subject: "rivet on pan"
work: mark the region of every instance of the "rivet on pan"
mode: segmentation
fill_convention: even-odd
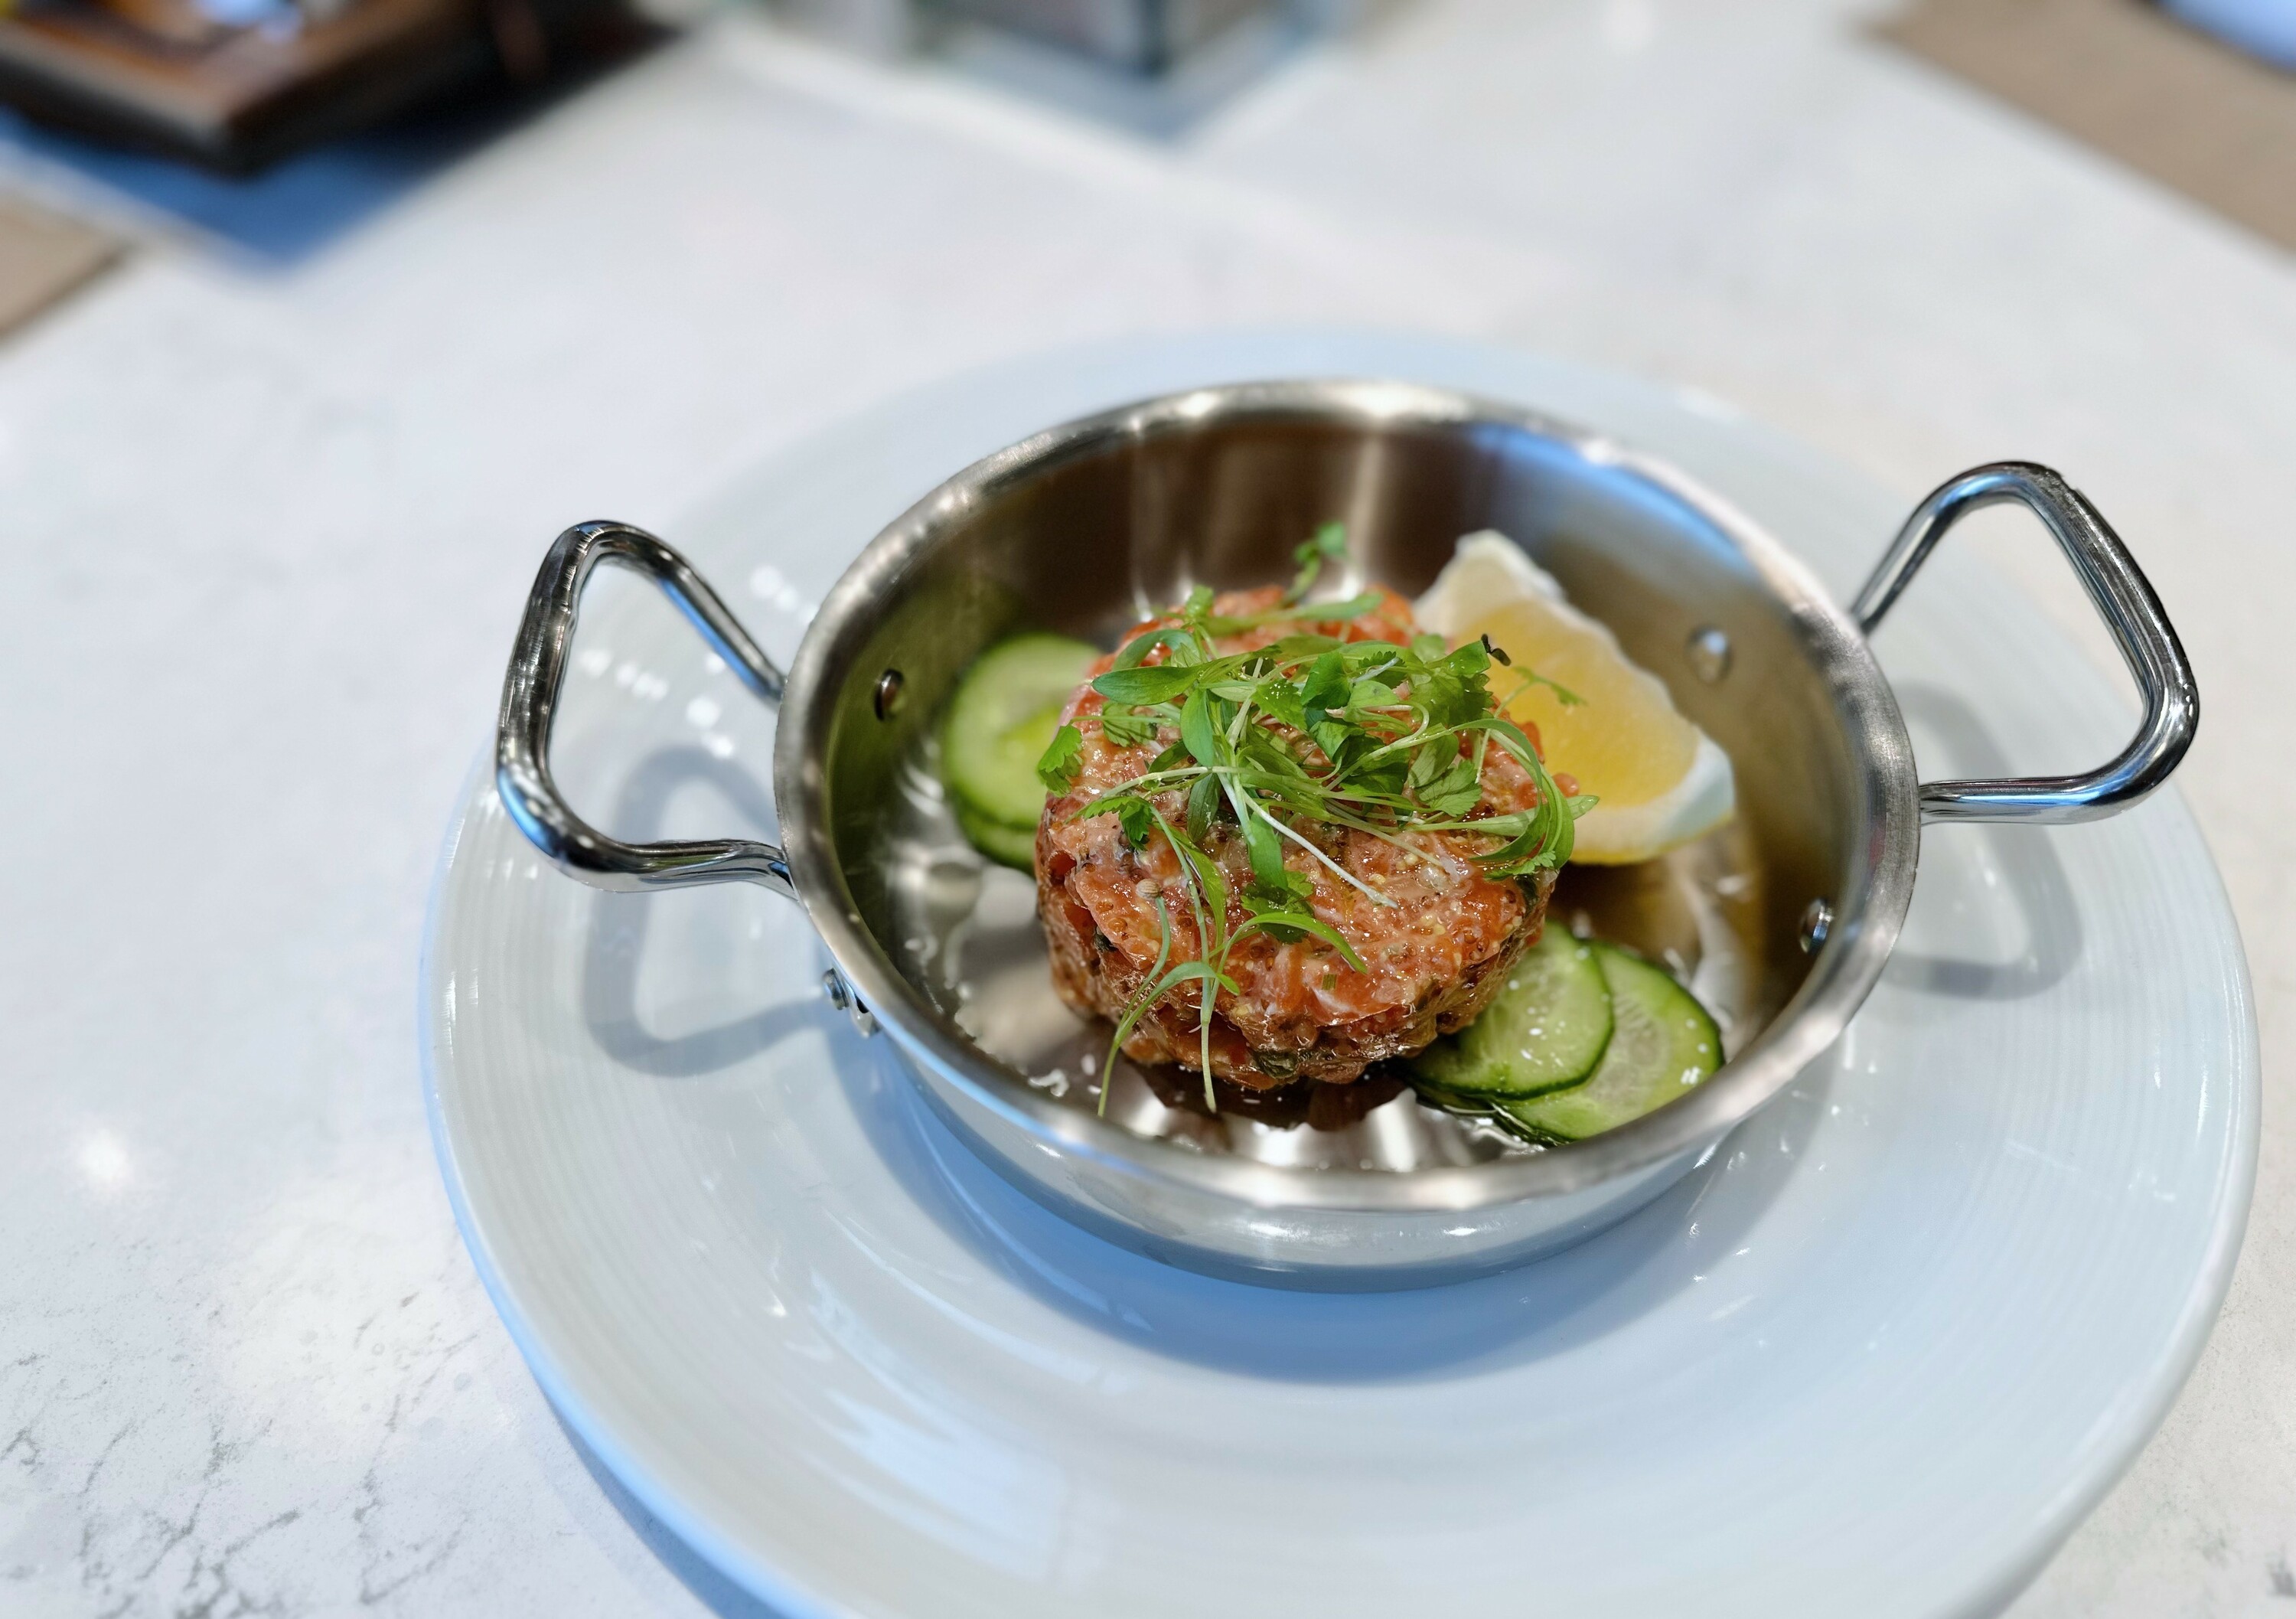
[[[1709,685],[1718,684],[1729,673],[1734,652],[1728,636],[1718,627],[1708,625],[1693,630],[1688,639],[1686,652],[1693,670],[1702,681]]]
[[[898,711],[903,700],[905,678],[900,670],[894,668],[888,668],[880,675],[873,689],[873,703],[876,717],[882,721],[890,719]]]
[[[873,1016],[845,982],[837,969],[832,967],[824,971],[822,987],[825,998],[832,1007],[848,1014],[857,1031],[866,1039],[876,1032],[877,1025]]]
[[[1833,920],[1833,909],[1824,899],[1812,900],[1802,914],[1800,925],[1800,941],[1802,950],[1806,953],[1815,953],[1826,941]]]

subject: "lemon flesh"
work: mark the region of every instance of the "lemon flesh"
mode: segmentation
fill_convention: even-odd
[[[1512,719],[1535,727],[1548,768],[1575,778],[1578,790],[1600,801],[1576,826],[1575,860],[1620,865],[1646,859],[1702,834],[1730,818],[1735,800],[1728,756],[1675,708],[1665,685],[1627,658],[1609,628],[1572,607],[1558,584],[1505,536],[1488,530],[1463,538],[1450,563],[1414,608],[1421,625],[1458,644],[1486,635],[1513,662],[1491,670],[1490,687]],[[1567,689],[1579,702],[1569,703],[1549,686],[1522,679],[1532,672]]]

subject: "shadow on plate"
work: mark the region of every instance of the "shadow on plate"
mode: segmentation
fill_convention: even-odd
[[[2025,826],[1973,825],[1925,830],[1924,835],[1977,840],[2000,878],[2002,893],[2021,924],[2025,948],[2011,960],[1986,960],[1930,953],[1901,945],[1885,969],[1891,983],[1920,992],[1962,999],[2011,1000],[2038,995],[2062,981],[2079,957],[2084,939],[2079,913],[2068,877],[2046,834]],[[1999,778],[2016,773],[1973,706],[1948,690],[1922,682],[1899,682],[1895,694],[1910,727],[1939,742],[1955,776]]]
[[[1286,1381],[1339,1384],[1413,1380],[1541,1360],[1593,1340],[1682,1296],[1701,1270],[1737,1248],[1798,1163],[1825,1107],[1830,1081],[1815,1069],[1671,1190],[1622,1223],[1576,1247],[1518,1269],[1448,1286],[1382,1294],[1313,1293],[1216,1279],[1146,1258],[1094,1236],[1014,1188],[953,1134],[901,1069],[887,1041],[865,1043],[837,1022],[829,1040],[840,1086],[865,1135],[921,1209],[996,1272],[1069,1319],[1159,1354],[1233,1373]],[[1779,1151],[1735,1151],[1748,1130],[1777,1131]]]
[[[647,1026],[638,1008],[638,976],[650,930],[662,900],[657,894],[603,892],[594,895],[584,951],[582,1007],[590,1034],[615,1061],[644,1072],[668,1078],[695,1078],[738,1064],[808,1024],[816,1011],[810,1001],[780,1002],[745,1016],[674,1036],[660,1035]],[[670,801],[678,790],[697,782],[714,788],[736,814],[736,826],[763,832],[775,824],[767,790],[751,771],[695,745],[659,749],[637,764],[621,787],[608,824],[625,837],[644,842],[663,836]]]
[[[1792,1172],[1826,1106],[1827,1070],[1816,1068],[1682,1182],[1623,1223],[1569,1251],[1507,1272],[1439,1287],[1365,1294],[1319,1294],[1211,1278],[1144,1257],[1090,1233],[1014,1188],[951,1132],[904,1071],[890,1037],[864,1041],[818,999],[802,996],[675,1038],[649,1028],[640,1011],[639,977],[659,896],[598,894],[585,946],[583,1003],[591,1033],[615,1060],[646,1073],[679,1080],[725,1071],[821,1018],[840,1089],[868,1141],[922,1212],[999,1276],[1071,1319],[1163,1356],[1243,1375],[1300,1382],[1357,1383],[1432,1377],[1474,1367],[1543,1359],[1601,1336],[1685,1294],[1702,1268],[1737,1248]],[[624,779],[607,823],[626,837],[674,834],[672,798],[696,783],[711,789],[710,826],[772,826],[767,791],[746,768],[693,746],[657,750]],[[1765,1151],[1740,1154],[1734,1146],[1751,1130],[1764,1133]]]

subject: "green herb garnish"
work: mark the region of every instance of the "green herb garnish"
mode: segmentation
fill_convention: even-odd
[[[1562,798],[1526,735],[1501,713],[1488,684],[1495,650],[1480,640],[1447,650],[1439,637],[1419,635],[1408,645],[1298,633],[1248,653],[1218,654],[1215,638],[1283,620],[1347,621],[1379,605],[1376,592],[1338,603],[1304,604],[1324,565],[1346,556],[1345,528],[1333,522],[1297,549],[1300,571],[1277,608],[1241,619],[1212,614],[1211,589],[1199,585],[1167,623],[1134,638],[1092,685],[1104,703],[1095,719],[1114,746],[1164,745],[1145,772],[1083,804],[1070,818],[1117,815],[1127,842],[1137,850],[1160,833],[1173,847],[1201,953],[1172,965],[1171,911],[1160,893],[1158,961],[1117,1028],[1107,1070],[1111,1075],[1124,1038],[1161,998],[1191,983],[1200,985],[1199,1036],[1207,1105],[1217,1107],[1209,1047],[1218,991],[1239,992],[1226,970],[1234,946],[1256,930],[1280,942],[1320,939],[1358,972],[1365,966],[1343,936],[1308,908],[1312,881],[1284,863],[1289,845],[1379,907],[1397,904],[1332,860],[1307,828],[1346,828],[1403,844],[1409,834],[1464,833],[1496,839],[1496,846],[1472,858],[1487,877],[1526,879],[1570,858],[1573,821],[1595,801]],[[1504,750],[1530,776],[1539,796],[1535,809],[1476,817],[1491,749]],[[1056,793],[1072,788],[1081,769],[1081,734],[1064,726],[1037,766],[1040,777]],[[1207,849],[1224,829],[1242,840],[1251,875],[1237,899],[1246,916],[1231,928],[1228,879]],[[1184,790],[1182,824],[1173,825],[1154,800]],[[1539,678],[1515,670],[1518,684]]]
[[[1081,732],[1071,724],[1060,727],[1035,767],[1037,777],[1049,792],[1065,792],[1075,784],[1081,771]]]

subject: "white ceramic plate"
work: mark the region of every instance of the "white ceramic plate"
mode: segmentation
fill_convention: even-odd
[[[450,836],[433,904],[423,986],[433,1127],[456,1213],[494,1299],[552,1400],[636,1498],[711,1562],[789,1615],[1129,1619],[1131,1615],[1936,1615],[1988,1612],[2029,1580],[2151,1434],[2194,1361],[2226,1287],[2251,1194],[2259,1083],[2252,1012],[2234,923],[2198,832],[2175,793],[2091,827],[1931,829],[1899,955],[1841,1046],[1673,1193],[1593,1243],[1518,1273],[1422,1294],[1337,1297],[1257,1289],[1161,1268],[1072,1230],[976,1165],[816,992],[821,958],[798,909],[759,890],[602,896],[540,866],[479,773]],[[942,386],[814,440],[670,534],[785,657],[807,609],[881,524],[967,461],[1061,418],[1197,382],[1293,374],[1398,376],[1512,398],[1667,456],[1765,523],[1845,594],[1882,547],[1904,506],[1693,399],[1517,356],[1402,339],[1290,334],[1134,342],[1022,364]],[[573,801],[626,836],[767,828],[770,724],[664,605],[607,578],[584,636],[556,752]],[[1969,555],[1964,536],[1918,581],[1879,641],[1929,777],[2075,768],[2105,756],[2132,724],[2108,681]]]

